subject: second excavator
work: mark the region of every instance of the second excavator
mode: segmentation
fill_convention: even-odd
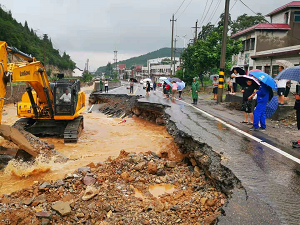
[[[0,40],[0,125],[1,123],[2,115],[6,92],[7,83],[22,82],[27,84],[26,92],[22,95],[22,100],[17,107],[17,114],[20,118],[15,125],[23,127],[27,131],[38,136],[59,136],[64,137],[64,142],[77,142],[78,137],[84,126],[82,113],[85,107],[85,93],[80,90],[80,81],[77,79],[67,79],[62,77],[58,80],[52,83],[49,82],[48,77],[42,64],[33,57],[22,52],[13,47],[9,47],[6,42]],[[8,52],[25,60],[23,62],[7,63],[7,57]]]

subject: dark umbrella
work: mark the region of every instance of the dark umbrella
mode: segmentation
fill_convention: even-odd
[[[246,75],[245,69],[244,71],[241,67],[235,66],[233,68],[232,66],[231,73],[231,74],[234,73],[234,70],[238,71],[236,72],[239,73],[239,75]]]
[[[172,82],[174,81],[177,82],[182,82],[182,80],[179,80],[181,79],[174,77],[176,78],[169,78],[168,80]]]
[[[266,113],[265,111],[266,118],[270,118],[276,111],[278,107],[278,96],[274,96],[269,102],[266,107]]]
[[[296,66],[294,67],[285,69],[278,74],[275,78],[276,79],[281,80],[279,79],[293,80],[299,82],[300,82],[300,66]]]
[[[248,86],[247,83],[248,80],[251,80],[252,82],[252,86],[254,86],[254,88],[258,90],[260,85],[258,81],[254,78],[246,75],[240,75],[242,76],[237,76],[236,79],[236,83],[240,85],[241,87],[245,87]]]
[[[130,78],[130,80],[134,82],[139,82],[134,78]]]

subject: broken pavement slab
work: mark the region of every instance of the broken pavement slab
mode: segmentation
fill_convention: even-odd
[[[25,151],[32,156],[35,157],[39,154],[38,150],[34,149],[29,142],[20,131],[17,130],[17,129],[7,125],[0,125],[0,136],[1,136],[7,140],[11,141],[15,144],[21,149]]]
[[[52,209],[58,212],[60,215],[65,216],[71,213],[71,211],[70,202],[57,201],[52,204]]]

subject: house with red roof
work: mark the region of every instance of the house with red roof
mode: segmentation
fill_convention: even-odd
[[[237,55],[233,56],[233,64],[243,67],[247,71],[254,69],[259,69],[271,75],[274,75],[278,73],[278,65],[276,64],[276,60],[287,60],[296,65],[300,65],[300,1],[293,1],[278,8],[266,15],[270,18],[270,23],[261,23],[232,35],[231,38],[236,40],[241,39],[243,44],[243,50]]]

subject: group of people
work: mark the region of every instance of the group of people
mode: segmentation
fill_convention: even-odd
[[[172,86],[165,82],[163,84],[163,89],[164,97],[168,100],[169,100],[170,92],[172,93],[172,100],[175,100],[177,95],[177,90],[179,94],[179,99],[181,99],[182,92],[181,88],[179,91],[178,89],[178,85],[174,80],[172,83]]]
[[[108,86],[108,81],[106,78],[104,82],[104,86],[105,90],[104,88],[105,93],[108,93],[108,89],[109,85]],[[101,78],[100,80],[100,92],[104,91],[103,90],[103,82]]]

